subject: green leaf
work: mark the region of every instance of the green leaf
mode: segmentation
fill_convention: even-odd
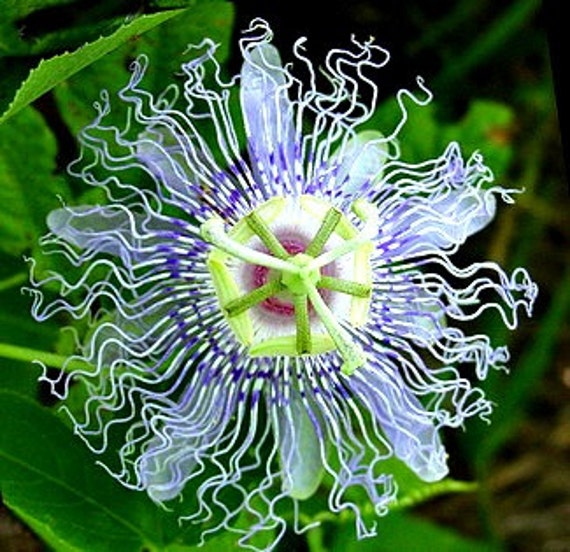
[[[0,57],[8,55],[12,58],[37,55],[46,55],[67,49],[74,49],[88,41],[95,40],[105,34],[110,34],[123,24],[125,18],[129,13],[129,3],[112,4],[107,1],[85,3],[81,0],[12,0],[3,10],[0,22]]]
[[[184,10],[174,10],[150,15],[140,16],[125,24],[109,36],[104,36],[73,51],[64,53],[48,59],[43,59],[36,67],[32,68],[22,84],[18,89],[14,91],[14,79],[8,79],[9,86],[6,90],[4,82],[2,95],[0,99],[0,123],[4,120],[13,115],[59,83],[134,37],[184,12]]]
[[[47,212],[58,206],[57,194],[65,195],[67,191],[65,180],[53,175],[55,168],[56,142],[51,132],[40,115],[34,110],[30,108],[21,112],[6,124],[0,126],[0,207],[1,211],[0,218],[0,251],[13,255],[19,255],[32,247],[46,230],[45,219]]]
[[[445,142],[455,140],[459,142],[464,151],[469,153],[478,150],[484,155],[485,162],[493,171],[497,180],[501,179],[509,167],[513,154],[513,148],[511,135],[514,119],[514,114],[511,108],[501,103],[485,100],[474,100],[470,105],[468,111],[457,124],[446,125],[443,130],[443,138]]]
[[[242,552],[245,550],[237,544],[237,534],[227,531],[217,534],[208,540],[201,546],[190,546],[182,544],[175,544],[169,545],[159,552],[218,552],[222,551],[227,552],[235,551],[236,552]]]
[[[451,141],[458,142],[465,157],[469,156],[477,150],[483,154],[485,162],[493,171],[499,182],[509,167],[513,153],[513,147],[510,136],[515,115],[509,106],[496,102],[484,100],[474,100],[463,117],[455,122],[440,120],[436,98],[433,103],[423,106],[416,105],[409,100],[405,101],[407,112],[407,121],[397,137],[401,149],[402,159],[408,162],[421,162],[441,155]],[[395,128],[402,116],[395,100],[388,100],[378,108],[373,117],[363,127],[379,130],[387,134]]]
[[[94,463],[94,456],[51,411],[9,391],[1,390],[0,398],[0,487],[5,504],[36,531],[56,551],[76,551],[105,552],[116,549],[122,552],[138,551],[145,547],[154,550],[162,550],[179,538],[183,531],[177,527],[176,517],[165,512],[149,501],[144,493],[127,490]],[[186,545],[198,541],[186,532],[184,540]]]
[[[396,551],[417,552],[423,552],[429,550],[440,552],[493,552],[495,549],[491,543],[470,540],[452,531],[440,527],[427,521],[402,513],[391,513],[378,521],[377,531],[379,536],[369,539],[357,540],[354,535],[354,529],[352,525],[347,523],[340,525],[334,533],[334,550],[341,550],[345,552],[392,552]]]
[[[16,362],[9,360],[0,358],[0,377],[2,382],[1,387],[6,392],[10,391],[24,398],[30,398],[35,399],[38,391],[38,379],[42,372],[42,368],[38,364]],[[0,472],[0,481],[3,478]]]
[[[180,65],[190,57],[185,52],[190,44],[199,44],[205,38],[210,38],[220,46],[217,52],[218,61],[223,62],[229,54],[229,46],[233,24],[234,10],[232,5],[224,0],[214,0],[197,4],[177,17],[146,33],[135,41],[131,41],[102,58],[56,88],[55,97],[63,118],[73,133],[77,133],[94,119],[93,102],[99,99],[101,90],[108,90],[111,96],[112,110],[106,122],[120,125],[124,124],[120,107],[121,101],[114,97],[115,93],[126,85],[130,77],[128,69],[129,62],[142,54],[148,56],[149,64],[143,85],[151,92],[157,94],[163,91],[166,86],[180,80]]]
[[[41,367],[27,359],[14,360],[13,355],[6,354],[5,343],[12,349],[26,348],[31,345],[43,351],[52,351],[56,344],[60,333],[60,327],[54,319],[41,324],[36,322],[30,315],[30,307],[32,300],[29,295],[20,292],[20,288],[28,283],[28,267],[22,258],[10,256],[0,252],[0,374],[1,388],[6,390],[10,389],[29,397],[36,397],[38,385],[37,380],[41,372]]]

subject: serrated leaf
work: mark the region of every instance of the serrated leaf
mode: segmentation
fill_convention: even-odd
[[[30,72],[20,87],[12,94],[11,89],[4,93],[4,97],[0,101],[0,123],[16,113],[59,83],[129,40],[184,12],[184,10],[173,10],[150,15],[140,16],[126,23],[116,31],[108,36],[104,36],[77,49],[48,59],[44,59],[34,68]]]
[[[141,54],[148,56],[149,64],[144,81],[144,87],[153,93],[161,93],[168,84],[174,82],[180,72],[180,65],[188,58],[184,54],[189,44],[198,44],[206,37],[211,39],[220,46],[217,52],[217,60],[221,62],[228,57],[234,12],[232,4],[223,0],[214,0],[198,4],[178,17],[146,33],[136,41],[129,42],[91,65],[55,89],[55,97],[64,119],[74,134],[91,122],[94,116],[93,102],[98,100],[102,89],[109,90],[113,103],[107,124],[115,122],[114,117],[118,118],[117,124],[123,124],[117,98],[113,98],[114,93],[126,85],[130,77],[128,69],[129,62]]]
[[[30,108],[21,112],[6,124],[0,126],[0,236],[0,250],[11,255],[19,255],[32,247],[46,230],[45,217],[48,211],[58,206],[57,194],[66,195],[68,186],[63,178],[54,176],[56,151],[57,147],[54,137],[41,116],[34,110]]]

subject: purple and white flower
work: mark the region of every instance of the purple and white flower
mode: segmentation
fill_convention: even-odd
[[[89,321],[89,330],[67,366],[73,377],[43,374],[63,400],[69,397],[71,381],[81,381],[87,396],[82,414],[68,410],[77,433],[94,452],[109,458],[108,443],[122,431],[123,442],[109,471],[127,487],[146,491],[152,500],[163,505],[188,491],[197,497],[197,509],[183,516],[194,521],[210,520],[208,532],[223,528],[239,532],[243,546],[253,542],[257,533],[271,528],[281,535],[288,521],[297,529],[302,502],[320,490],[332,512],[354,511],[358,537],[373,535],[349,489],[360,488],[379,515],[386,513],[398,490],[383,462],[394,455],[425,481],[438,481],[448,473],[446,452],[439,432],[445,427],[460,427],[468,416],[488,417],[492,406],[474,382],[507,363],[507,348],[493,348],[487,335],[466,333],[467,323],[489,310],[495,310],[509,328],[515,328],[521,308],[530,315],[537,288],[522,268],[508,275],[492,261],[457,267],[451,258],[467,238],[487,225],[495,215],[497,198],[510,203],[515,192],[498,187],[479,153],[464,159],[457,143],[451,143],[439,157],[411,165],[401,160],[397,137],[407,118],[407,105],[428,103],[432,96],[418,78],[419,92],[399,91],[400,124],[382,132],[360,129],[376,109],[377,87],[370,73],[388,63],[389,54],[372,42],[352,41],[352,50],[331,50],[320,75],[306,56],[303,39],[294,44],[294,64],[283,65],[266,22],[256,19],[240,43],[243,65],[240,76],[225,82],[215,57],[216,45],[207,39],[190,50],[195,57],[183,65],[184,86],[171,85],[157,98],[141,86],[148,61],[143,56],[133,63],[131,81],[117,94],[127,113],[121,126],[107,94],[103,92],[95,121],[80,133],[81,156],[70,168],[72,174],[106,192],[107,205],[65,206],[48,215],[49,234],[41,242],[48,253],[63,256],[73,270],[35,281],[33,314],[38,321],[62,314]],[[244,512],[251,525],[237,519]]]

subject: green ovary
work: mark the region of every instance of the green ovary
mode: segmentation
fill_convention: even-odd
[[[317,284],[321,278],[321,271],[317,268],[311,268],[310,264],[314,257],[300,253],[289,259],[292,264],[299,267],[299,272],[283,272],[280,279],[281,283],[285,286],[290,293],[294,295],[307,295],[309,290]]]

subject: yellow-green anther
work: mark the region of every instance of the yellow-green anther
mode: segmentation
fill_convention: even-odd
[[[364,226],[360,232],[353,238],[343,242],[331,250],[316,257],[310,264],[310,268],[319,268],[325,266],[340,257],[354,251],[361,246],[370,242],[378,231],[378,213],[375,206],[363,200],[357,200],[352,206],[353,212],[364,222]]]
[[[301,355],[311,353],[312,348],[311,339],[311,333],[309,317],[308,302],[308,298],[306,294],[293,295],[296,330],[296,347],[297,353]]]
[[[217,259],[213,252],[209,257],[207,263],[220,304],[223,305],[231,302],[239,296],[240,290],[224,263]],[[228,317],[228,322],[233,331],[240,342],[248,346],[252,343],[254,335],[253,327],[250,319],[247,314],[233,316],[232,318]]]
[[[364,222],[367,223],[370,221],[377,222],[378,214],[377,207],[373,204],[363,199],[357,199],[351,206],[352,211]],[[369,238],[375,237],[372,234]]]
[[[315,257],[320,254],[324,246],[334,231],[342,216],[341,212],[334,208],[330,208],[327,212],[321,223],[321,225],[311,242],[307,247],[305,253],[310,256]]]
[[[288,259],[289,254],[277,238],[264,220],[254,211],[245,217],[245,219],[248,225],[258,236],[272,254],[281,259]]]
[[[341,326],[320,295],[315,286],[310,286],[307,291],[310,300],[321,321],[324,325],[329,335],[334,342],[344,362],[340,370],[346,375],[350,375],[363,365],[365,364],[365,357],[360,347],[353,341],[348,333]]]
[[[369,298],[371,294],[371,288],[369,285],[353,281],[327,276],[322,276],[320,280],[317,283],[317,287],[326,289],[362,298]]]
[[[248,310],[254,306],[264,301],[270,297],[282,291],[285,287],[279,280],[273,280],[244,295],[233,300],[224,306],[224,309],[229,317],[234,317]]]
[[[280,259],[248,247],[231,238],[225,231],[223,219],[217,217],[213,217],[201,225],[200,231],[203,239],[227,254],[240,259],[248,263],[289,273],[295,274],[299,272],[299,267],[296,265],[283,259]]]

